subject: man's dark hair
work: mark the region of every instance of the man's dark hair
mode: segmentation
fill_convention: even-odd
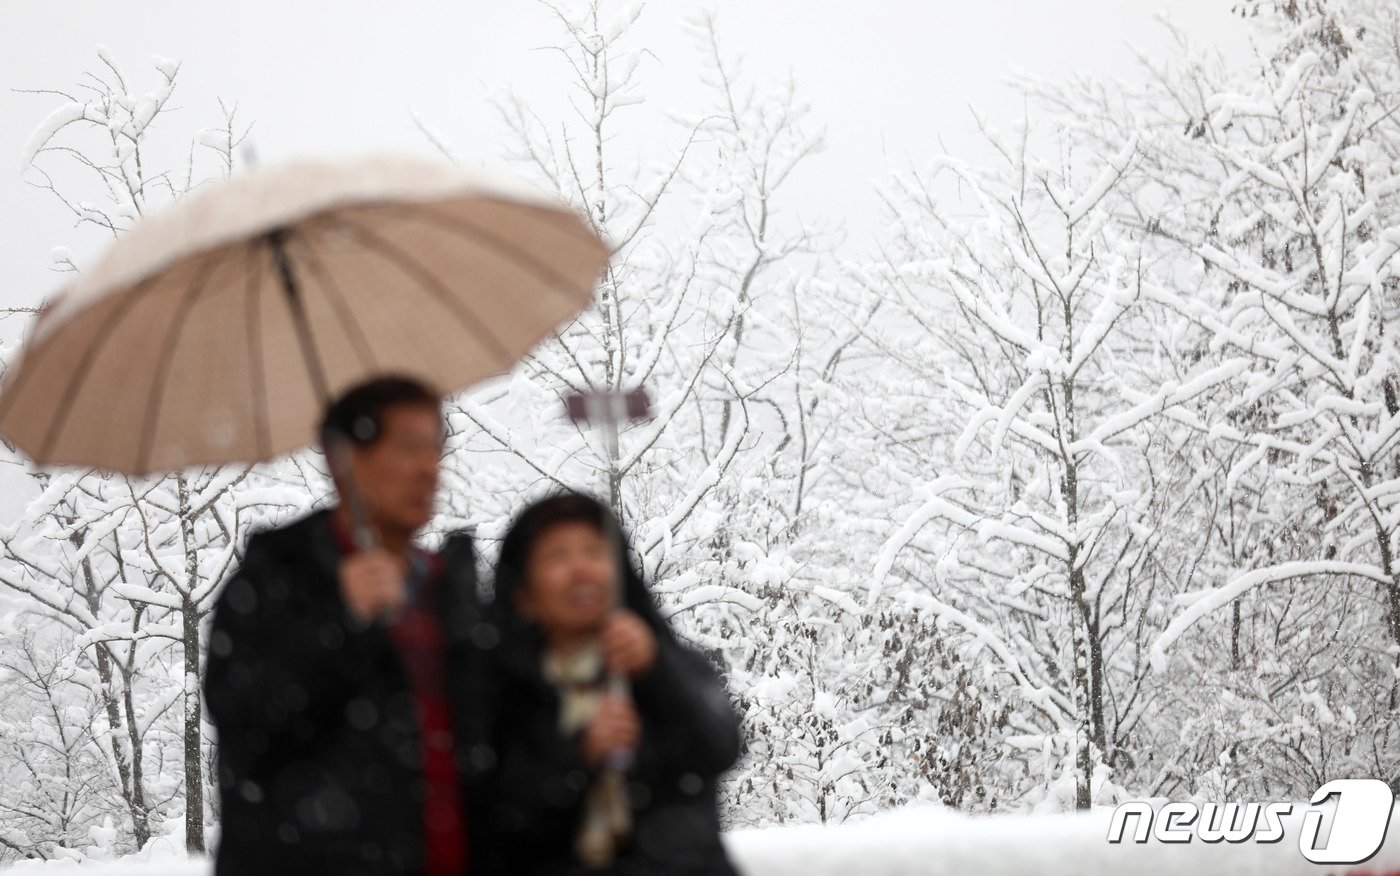
[[[403,376],[386,376],[371,380],[351,388],[328,406],[320,424],[319,438],[322,449],[338,437],[360,448],[371,446],[381,437],[384,415],[391,408],[407,405],[428,407],[441,412],[441,394],[421,381]]]

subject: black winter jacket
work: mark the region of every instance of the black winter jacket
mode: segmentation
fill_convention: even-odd
[[[405,670],[384,624],[359,625],[349,616],[338,590],[339,555],[331,532],[329,511],[322,511],[250,538],[241,567],[228,580],[214,610],[205,680],[205,698],[217,735],[222,833],[214,868],[218,876],[288,874],[413,874],[423,867],[421,764],[416,706]],[[462,777],[469,833],[473,828],[470,809],[479,785],[473,781],[485,732],[481,722],[481,665],[474,643],[481,622],[471,541],[455,535],[443,549],[444,571],[434,593],[442,626],[457,759]]]

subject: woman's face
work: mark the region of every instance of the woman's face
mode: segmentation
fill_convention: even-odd
[[[604,535],[593,525],[582,521],[561,523],[549,527],[537,537],[526,553],[525,586],[518,600],[518,608],[526,618],[539,626],[551,637],[591,634],[600,630],[613,606],[613,593],[616,565]]]

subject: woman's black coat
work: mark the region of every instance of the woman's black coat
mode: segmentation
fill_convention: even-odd
[[[721,843],[715,796],[716,779],[737,760],[740,744],[739,722],[719,675],[708,659],[678,642],[627,559],[624,542],[621,561],[626,570],[625,603],[651,626],[659,645],[655,666],[633,682],[633,698],[642,721],[642,733],[633,768],[628,773],[634,831],[611,872],[619,874],[734,874]],[[498,686],[493,746],[499,761],[487,792],[486,812],[477,812],[490,834],[491,854],[502,872],[525,874],[589,873],[574,862],[572,846],[591,774],[581,761],[578,738],[563,738],[558,728],[560,697],[541,674],[542,638],[516,611],[514,596],[520,586],[525,545],[515,529],[504,541],[496,575],[494,613],[502,638],[490,673]]]

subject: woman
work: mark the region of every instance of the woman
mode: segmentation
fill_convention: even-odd
[[[496,576],[495,610],[502,641],[496,649],[498,694],[493,746],[497,762],[485,818],[495,845],[491,855],[506,872],[545,874],[605,872],[734,875],[720,840],[715,800],[716,778],[736,760],[739,750],[739,723],[718,675],[708,660],[678,642],[627,559],[625,541],[608,537],[616,525],[610,511],[590,497],[566,493],[533,504],[519,516],[504,539]],[[631,696],[617,694],[608,682],[619,674],[629,681]],[[613,590],[621,569],[621,599]]]

